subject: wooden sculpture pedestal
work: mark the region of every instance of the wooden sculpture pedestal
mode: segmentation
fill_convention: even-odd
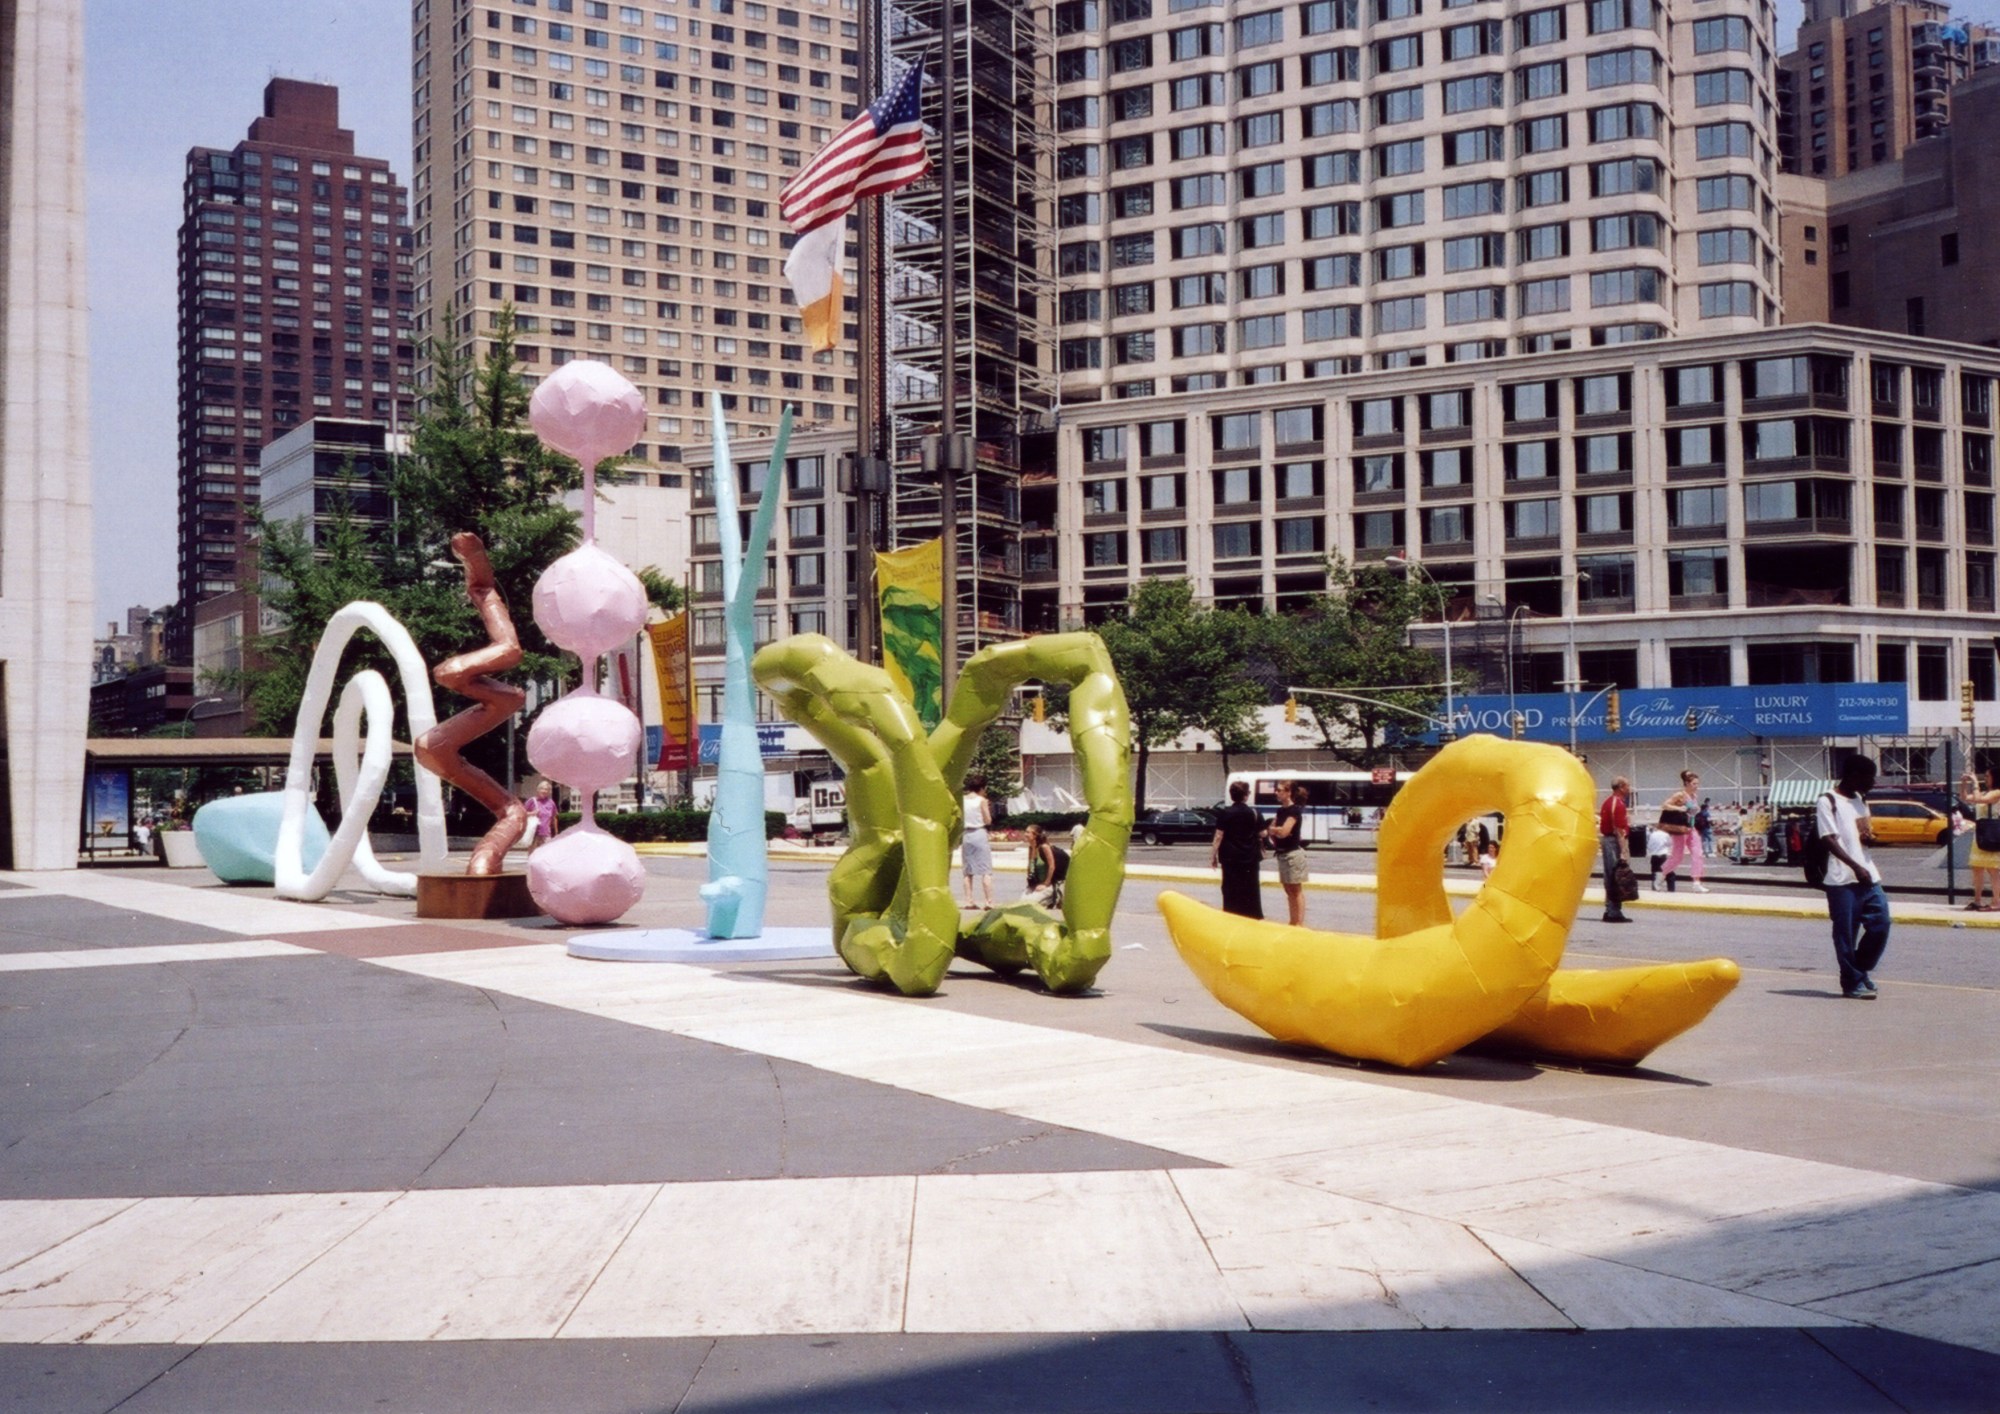
[[[539,916],[541,912],[530,894],[526,872],[510,871],[492,875],[428,873],[418,875],[417,912],[418,918],[459,920],[478,919],[513,919]]]

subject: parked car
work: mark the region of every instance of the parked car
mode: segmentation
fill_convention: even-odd
[[[1149,810],[1134,824],[1133,837],[1147,845],[1194,842],[1206,844],[1212,840],[1216,826],[1214,811],[1195,809]]]
[[[1941,811],[1919,801],[1907,799],[1870,799],[1867,804],[1875,842],[1882,844],[1942,845],[1951,838],[1950,821]]]

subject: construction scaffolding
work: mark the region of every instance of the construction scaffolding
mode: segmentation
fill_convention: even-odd
[[[900,546],[940,536],[945,520],[938,471],[924,469],[922,439],[947,430],[970,435],[971,456],[956,472],[955,548],[958,658],[1022,633],[1021,481],[1024,474],[1053,474],[1054,369],[1053,164],[1049,122],[1053,55],[1044,6],[1014,0],[900,0],[887,6],[886,27],[892,61],[925,65],[924,115],[936,162],[954,166],[955,280],[945,276],[943,183],[939,173],[895,193],[887,202],[888,270],[887,388],[895,475],[891,535]],[[954,64],[956,122],[945,123],[943,68]],[[944,374],[946,303],[953,319],[952,378]],[[942,43],[946,3],[953,4],[951,53]],[[946,386],[953,401],[951,428],[945,427]]]

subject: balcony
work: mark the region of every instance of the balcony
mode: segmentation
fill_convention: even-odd
[[[1747,523],[1744,532],[1745,540],[1777,540],[1807,538],[1848,538],[1852,533],[1852,521],[1846,517],[1815,516],[1784,520],[1756,521]]]

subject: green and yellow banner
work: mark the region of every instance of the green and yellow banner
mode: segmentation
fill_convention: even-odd
[[[937,538],[910,548],[876,554],[884,669],[913,705],[927,728],[935,727],[943,716],[942,621],[942,541]]]

